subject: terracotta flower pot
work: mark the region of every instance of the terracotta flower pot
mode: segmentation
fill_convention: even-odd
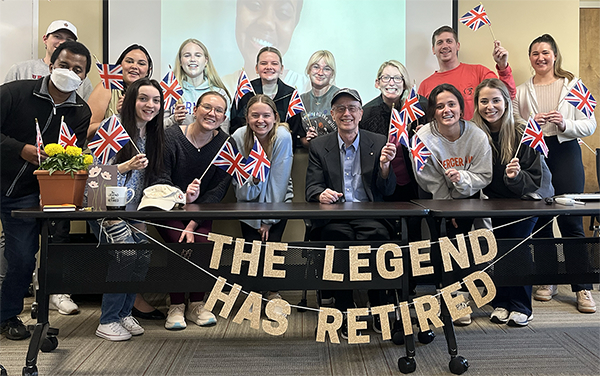
[[[88,171],[83,170],[75,173],[73,178],[70,173],[59,172],[55,171],[51,176],[47,170],[37,170],[33,172],[37,177],[39,183],[42,205],[51,205],[72,204],[82,208],[85,186],[88,176]]]

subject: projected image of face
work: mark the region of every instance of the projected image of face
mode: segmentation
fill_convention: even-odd
[[[236,41],[246,63],[252,62],[261,48],[267,46],[275,46],[283,55],[287,52],[294,31],[299,19],[303,1],[301,0],[238,0],[237,4],[236,25]]]

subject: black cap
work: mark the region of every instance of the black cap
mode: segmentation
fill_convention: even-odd
[[[340,96],[344,95],[348,95],[350,96],[356,100],[362,105],[362,101],[360,97],[358,92],[354,89],[347,88],[343,88],[336,92],[331,101],[331,103],[332,107],[334,103]]]

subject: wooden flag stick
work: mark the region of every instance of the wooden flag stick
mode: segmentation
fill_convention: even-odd
[[[92,55],[98,64],[102,64],[98,59],[95,54],[92,54]]]
[[[578,137],[578,141],[582,144],[586,146],[592,153],[596,154],[596,150],[595,152],[588,144],[583,141],[583,139],[579,138]]]
[[[491,24],[487,25],[489,26],[489,30],[490,30],[494,43],[496,40],[496,38],[493,31]]]
[[[391,111],[389,124],[387,137],[388,141],[389,143],[390,141],[390,135],[392,128],[392,120],[393,112],[395,105],[395,103],[393,103],[392,106],[392,111]]]
[[[230,138],[232,136],[228,136],[224,143],[222,145],[220,149],[219,147],[219,152],[215,155],[210,163],[201,176],[198,180],[200,180],[201,181],[210,168],[211,167],[221,151]]]

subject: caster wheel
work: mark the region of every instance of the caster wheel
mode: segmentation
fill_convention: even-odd
[[[428,330],[428,331],[418,333],[418,341],[423,344],[428,344],[432,342],[435,338],[435,334],[432,330]]]
[[[396,345],[403,345],[405,342],[404,334],[403,331],[399,330],[392,330],[391,337],[392,335],[392,342]]]
[[[414,358],[404,357],[402,357],[398,359],[398,367],[401,373],[406,374],[414,372],[416,369],[416,362]]]
[[[31,318],[35,320],[36,319],[37,319],[38,308],[38,304],[37,302],[33,302],[31,308]]]
[[[467,371],[469,367],[468,361],[463,357],[461,356],[456,356],[451,359],[449,363],[449,368],[452,373],[458,375],[460,375]]]
[[[24,367],[22,372],[22,376],[38,376],[38,371],[37,366],[33,365],[35,366],[25,367]]]
[[[58,344],[58,340],[55,336],[51,336],[45,338],[42,343],[41,348],[40,348],[42,352],[50,352],[57,348]]]

